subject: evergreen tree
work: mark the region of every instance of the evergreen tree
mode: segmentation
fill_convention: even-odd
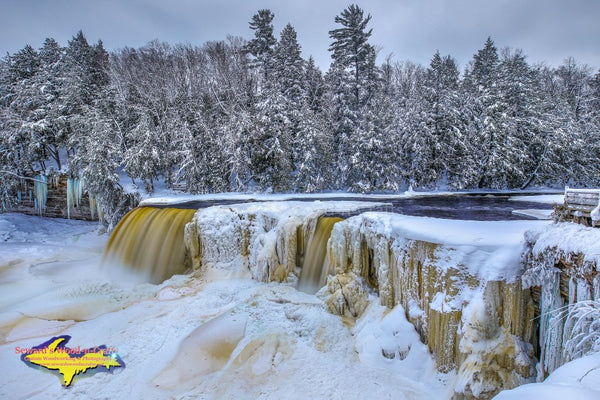
[[[301,57],[301,48],[297,40],[297,35],[295,29],[288,23],[281,33],[281,37],[275,48],[274,57],[273,74],[278,87],[282,94],[290,104],[294,108],[298,109],[303,98],[304,88],[304,61]]]
[[[412,171],[411,175],[418,176],[417,185],[435,186],[439,184],[457,186],[462,186],[460,175],[463,168],[459,161],[460,157],[466,152],[461,115],[458,87],[459,72],[453,59],[449,56],[442,58],[440,54],[436,52],[428,68],[425,72],[420,90],[421,112],[417,114],[419,131],[414,134],[419,136],[414,145],[420,150],[413,153],[414,161],[413,166],[418,171]]]
[[[269,86],[270,90],[278,90],[282,96],[276,98],[284,102],[280,106],[289,122],[286,126],[288,130],[285,134],[289,137],[290,145],[290,150],[292,154],[292,164],[295,165],[300,156],[297,151],[292,145],[295,142],[300,130],[300,121],[307,117],[303,112],[303,103],[305,99],[304,68],[305,61],[301,58],[301,51],[294,28],[289,23],[282,32],[280,40],[277,44],[275,50],[273,70],[273,75],[274,79],[273,83]]]
[[[363,167],[356,157],[359,148],[369,148],[368,143],[376,142],[369,136],[373,134],[372,128],[363,129],[370,124],[362,120],[363,116],[373,111],[368,109],[374,96],[378,82],[378,73],[375,63],[376,52],[373,46],[367,42],[373,30],[367,30],[367,25],[371,18],[370,14],[364,17],[364,11],[355,5],[351,5],[335,18],[335,22],[341,24],[341,27],[328,32],[333,41],[329,48],[333,61],[327,76],[328,85],[332,95],[333,123],[336,128],[334,132],[334,142],[337,154],[336,167],[340,187],[360,185]],[[378,131],[382,127],[373,127]]]
[[[32,116],[31,128],[35,136],[34,140],[40,148],[43,158],[52,158],[58,171],[62,169],[61,151],[67,148],[67,139],[61,122],[60,83],[60,70],[64,54],[62,47],[53,38],[48,38],[39,52],[41,63],[40,72],[33,78],[38,98],[38,105]]]
[[[14,168],[19,175],[32,175],[40,171],[45,172],[45,162],[43,145],[37,143],[33,125],[35,118],[35,113],[42,103],[36,83],[36,78],[39,73],[41,65],[39,55],[31,46],[27,45],[9,58],[6,68],[7,75],[6,84],[6,94],[3,99],[5,109],[3,115],[1,128],[5,135],[6,139],[7,156],[14,162]]]
[[[269,9],[261,9],[253,16],[249,26],[254,32],[254,39],[250,40],[247,45],[247,50],[255,59],[255,63],[262,71],[262,75],[265,81],[269,80],[272,67],[274,47],[277,42],[274,36],[272,22],[274,15]]]
[[[367,42],[372,33],[372,29],[367,30],[367,25],[371,19],[370,15],[364,16],[364,11],[356,5],[350,5],[347,9],[343,10],[341,14],[335,17],[335,22],[341,24],[342,28],[331,30],[329,34],[333,41],[329,48],[332,53],[332,58],[337,65],[349,73],[345,78],[348,92],[346,95],[351,97],[349,103],[351,110],[356,111],[365,104],[373,93],[375,62],[375,48]]]
[[[479,50],[474,56],[471,70],[467,72],[465,85],[467,90],[473,90],[473,98],[476,102],[471,108],[472,115],[477,120],[475,125],[471,125],[474,130],[470,132],[470,138],[473,144],[474,158],[478,177],[477,188],[487,187],[506,188],[506,183],[504,177],[505,168],[509,166],[503,150],[500,146],[507,143],[500,130],[501,120],[501,113],[503,108],[501,96],[498,90],[499,73],[499,57],[494,42],[488,38],[483,49]]]
[[[304,101],[307,104],[308,108],[314,112],[319,113],[323,111],[323,98],[325,90],[325,84],[322,73],[316,65],[313,57],[311,56],[308,60],[305,70],[303,79],[305,87],[304,96],[305,96]]]
[[[517,51],[513,53],[507,50],[503,54],[499,65],[500,75],[498,87],[502,101],[501,117],[498,129],[500,133],[499,138],[504,141],[498,144],[498,149],[504,153],[505,165],[503,172],[508,187],[518,187],[527,186],[535,177],[535,163],[543,151],[544,142],[549,139],[544,133],[548,128],[545,124],[545,104],[543,100],[540,86],[534,72],[529,66],[521,52]]]
[[[278,90],[272,90],[263,94],[257,105],[254,123],[254,130],[251,140],[251,168],[254,181],[260,190],[290,191],[291,175],[293,171],[292,148],[292,122],[288,117],[288,111],[285,106],[287,101]]]
[[[298,191],[307,192],[317,192],[329,189],[333,186],[333,138],[324,115],[318,113],[310,108],[310,103],[305,103],[301,113],[303,117],[300,121],[299,130],[294,146],[296,154],[296,172],[293,188]]]

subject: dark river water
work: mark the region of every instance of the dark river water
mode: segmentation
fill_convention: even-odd
[[[321,198],[315,197],[289,197],[288,201],[348,201],[359,201],[385,203],[379,210],[415,216],[423,216],[450,219],[477,220],[486,221],[536,219],[512,212],[520,210],[552,210],[553,205],[532,201],[510,201],[511,195],[528,196],[539,194],[562,194],[561,192],[551,193],[545,192],[543,193],[509,193],[440,195],[430,196],[404,197],[379,197],[375,198],[343,196],[337,197],[325,197]],[[227,200],[213,200],[191,201],[157,207],[167,207],[191,209],[198,209],[216,205],[225,205],[252,202],[256,200],[225,199]]]

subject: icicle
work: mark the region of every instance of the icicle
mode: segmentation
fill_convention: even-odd
[[[89,198],[90,206],[91,219],[95,219],[96,201],[95,197],[91,194],[88,194]]]
[[[540,335],[541,355],[540,360],[542,364],[543,372],[550,373],[562,364],[562,345],[563,329],[564,325],[563,321],[565,309],[563,308],[564,304],[560,294],[559,284],[560,274],[555,273],[545,277],[542,289],[540,308],[541,313],[540,318]]]
[[[36,199],[35,204],[36,209],[38,210],[41,217],[45,209],[47,200],[48,192],[48,188],[47,177],[41,174],[37,176],[36,175],[34,184],[35,192]]]
[[[592,288],[588,282],[585,278],[581,278],[577,280],[577,302],[593,300]]]
[[[82,199],[83,189],[83,181],[78,178],[67,178],[67,202],[68,216],[69,220],[70,218],[71,207],[79,208]]]
[[[102,204],[96,201],[98,216],[99,221],[102,222],[104,219],[104,210]]]
[[[569,305],[570,305],[574,304],[577,300],[577,294],[578,284],[577,279],[573,276],[571,276],[569,280],[568,291],[568,297]]]
[[[69,220],[70,218],[71,209],[73,202],[73,178],[68,178],[67,181],[67,215]]]

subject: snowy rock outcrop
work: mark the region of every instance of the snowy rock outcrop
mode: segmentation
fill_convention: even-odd
[[[331,311],[344,315],[359,314],[364,309],[362,293],[368,288],[378,291],[381,304],[391,308],[401,305],[433,355],[439,370],[443,372],[457,371],[454,399],[489,398],[504,388],[511,388],[533,380],[535,373],[535,362],[532,343],[534,334],[532,324],[534,309],[529,291],[521,289],[521,264],[519,258],[525,226],[504,222],[491,227],[475,222],[457,222],[386,214],[366,213],[348,219],[335,225],[329,243],[330,272],[334,275],[329,282],[330,296],[327,301]],[[355,288],[361,283],[365,286],[359,289]]]

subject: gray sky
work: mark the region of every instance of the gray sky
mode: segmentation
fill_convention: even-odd
[[[38,49],[46,37],[53,37],[63,46],[81,28],[91,44],[101,38],[108,51],[124,47],[139,47],[156,38],[173,44],[183,42],[199,45],[211,40],[223,40],[229,34],[250,39],[253,34],[247,24],[258,9],[267,8],[274,12],[276,37],[288,21],[295,27],[305,57],[312,55],[324,71],[330,64],[328,31],[337,27],[333,18],[350,4],[352,0],[307,0],[303,1],[267,0],[21,0],[0,0],[0,54],[13,53],[29,44]],[[462,69],[490,35],[499,49],[506,47],[523,49],[530,63],[544,62],[555,67],[571,56],[597,70],[600,66],[600,0],[363,0],[354,2],[373,17],[369,26],[374,29],[371,43],[381,48],[378,59],[380,64],[388,54],[393,54],[393,60],[408,60],[427,65],[437,49],[442,55],[451,54]]]

